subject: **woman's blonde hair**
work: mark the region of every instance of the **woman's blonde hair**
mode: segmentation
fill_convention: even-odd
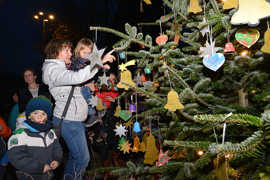
[[[92,52],[93,44],[93,43],[91,39],[87,38],[83,38],[79,40],[76,47],[75,48],[74,52],[75,56],[79,56],[80,55],[79,52],[86,47],[90,48]]]

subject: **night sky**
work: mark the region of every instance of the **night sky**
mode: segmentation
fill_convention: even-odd
[[[163,11],[161,0],[152,0],[153,5],[146,5],[144,2],[144,12],[140,12],[140,0],[29,0],[25,1],[21,0],[0,0],[0,15],[1,19],[0,38],[0,69],[1,91],[0,97],[2,101],[0,109],[3,111],[9,110],[11,102],[11,96],[14,90],[24,85],[22,75],[24,69],[30,67],[36,70],[41,80],[41,69],[44,58],[42,50],[42,46],[49,40],[56,24],[62,22],[71,26],[78,38],[84,37],[88,37],[94,40],[94,32],[89,32],[89,26],[103,26],[112,28],[123,32],[125,22],[135,25],[139,22],[153,22],[162,15]],[[40,10],[49,13],[55,14],[56,18],[54,24],[48,23],[46,40],[42,40],[42,23],[33,20],[33,15]],[[114,43],[119,40],[116,36],[106,33],[98,32],[97,44],[99,48],[105,47],[109,50]],[[158,31],[159,27],[154,28]]]

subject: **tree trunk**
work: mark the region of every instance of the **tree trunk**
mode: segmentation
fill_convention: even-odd
[[[239,101],[239,105],[242,107],[247,107],[248,105],[248,96],[246,92],[244,92],[244,89],[239,89],[241,90],[238,90]]]

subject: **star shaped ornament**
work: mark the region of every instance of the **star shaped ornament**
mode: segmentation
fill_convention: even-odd
[[[92,107],[96,107],[98,102],[98,96],[92,96],[91,100],[90,98],[90,103],[89,103]]]
[[[124,154],[127,153],[129,154],[131,147],[130,148],[131,144],[128,142],[130,141],[126,141],[121,144],[121,149],[119,150],[123,151]]]
[[[105,48],[100,50],[99,51],[94,43],[93,48],[92,54],[91,52],[87,57],[87,59],[89,59],[91,63],[91,65],[90,63],[91,69],[92,69],[96,67],[103,68],[103,64],[101,60],[101,58],[105,50]]]
[[[204,26],[204,27],[200,29],[200,31],[203,36],[204,37],[206,33],[210,33],[210,29],[208,24],[207,26]],[[198,24],[206,24],[206,20],[205,17],[204,17],[202,22]]]
[[[206,43],[206,47],[201,47],[200,50],[201,54],[200,57],[210,56],[214,54],[219,50],[222,48],[218,47],[215,47],[215,41],[210,41],[210,45],[209,43],[208,40]]]
[[[103,84],[108,85],[108,81],[109,77],[108,78],[104,72],[103,76],[99,77],[100,82],[101,86]]]
[[[124,125],[123,127],[121,123],[120,125],[115,127],[117,128],[113,130],[117,133],[115,134],[119,136],[119,137],[126,136],[126,132],[128,131],[125,127]]]

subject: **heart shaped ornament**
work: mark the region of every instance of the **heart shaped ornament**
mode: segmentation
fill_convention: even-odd
[[[124,120],[125,121],[126,121],[131,117],[131,113],[127,110],[121,110],[120,113],[120,118]]]
[[[214,54],[210,56],[211,55],[207,55],[203,58],[203,62],[204,66],[214,71],[216,71],[224,64],[225,60],[225,58],[223,54],[221,53],[216,53]]]
[[[235,37],[238,42],[248,48],[249,48],[254,44],[256,43],[260,36],[260,34],[258,30],[254,28],[249,28],[247,29],[241,29],[236,32]]]

